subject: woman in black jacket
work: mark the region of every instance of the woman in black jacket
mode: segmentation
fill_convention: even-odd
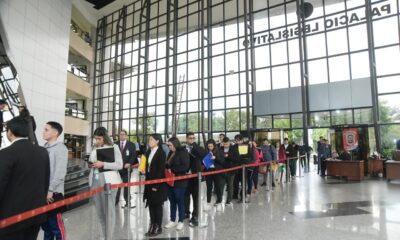
[[[149,208],[150,218],[150,226],[148,232],[144,235],[149,236],[156,236],[162,233],[162,229],[163,207],[163,202],[166,201],[166,183],[157,183],[159,184],[145,185],[144,192],[144,200]],[[146,180],[150,180],[161,179],[165,178],[165,168],[166,156],[161,146],[162,144],[162,138],[160,134],[152,134],[149,138],[148,145],[149,143],[149,148],[145,154],[147,160],[146,163],[146,167],[143,173],[146,177]]]
[[[168,198],[170,202],[170,219],[169,223],[164,228],[172,228],[176,226],[176,231],[181,231],[183,228],[183,222],[185,214],[185,192],[188,184],[188,180],[180,180],[174,182],[173,186],[168,186]],[[168,169],[176,176],[182,176],[186,174],[190,166],[190,160],[189,155],[186,149],[182,147],[180,141],[175,137],[173,137],[168,140],[168,146],[170,151],[168,155],[166,167]],[[179,214],[178,223],[175,222],[176,218],[176,213],[177,207]]]
[[[214,187],[217,195],[216,207],[217,211],[222,211],[222,206],[223,184],[222,174],[215,174],[206,176],[207,192],[207,204],[205,208],[205,212],[211,209],[211,200],[213,187]],[[224,169],[225,160],[222,151],[218,148],[216,143],[214,139],[209,139],[206,144],[207,150],[212,156],[211,158],[215,163],[209,167],[206,171],[212,171]]]

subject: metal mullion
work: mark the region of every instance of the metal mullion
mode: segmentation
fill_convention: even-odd
[[[238,92],[239,98],[239,131],[241,127],[241,117],[242,119],[241,112],[242,103],[241,96],[241,74],[242,72],[240,68],[241,68],[240,61],[240,43],[239,38],[240,40],[240,33],[239,35],[240,30],[239,25],[240,21],[239,12],[239,0],[236,0],[236,21],[237,37],[237,43],[238,51],[237,49],[238,55],[238,60],[237,58],[238,64],[238,69],[239,67],[238,76],[238,80],[239,78],[238,84],[239,94]],[[226,133],[226,128],[225,130],[225,135]]]
[[[186,52],[185,50],[186,56],[186,72],[185,74],[187,83],[185,87],[186,87],[186,98],[185,102],[186,106],[186,132],[188,132],[188,125],[189,127],[188,120],[188,102],[189,96],[188,79],[188,42],[188,38],[189,38],[187,33],[189,28],[189,17],[188,15],[189,11],[189,7],[188,7],[187,7],[186,16]],[[189,5],[190,4],[187,4],[187,6]],[[188,3],[188,1],[186,2]],[[182,104],[181,102],[180,104]],[[183,92],[182,93],[183,95]]]
[[[291,81],[290,66],[290,62],[289,45],[289,39],[288,39],[284,42],[286,42],[287,58],[287,65],[288,71],[287,69],[288,75],[289,89],[291,86]],[[287,23],[287,4],[286,0],[285,1],[284,7],[285,21],[285,30],[289,29],[286,27],[288,26]]]
[[[268,41],[268,45],[269,53],[269,64],[270,74],[269,72],[270,78],[270,83],[271,89],[269,90],[273,90],[273,84],[272,67],[272,50],[272,46],[271,42]],[[270,4],[268,0],[267,4],[267,8],[268,22],[268,30],[266,31],[269,35],[271,33],[270,26]]]
[[[119,95],[120,99],[119,104],[119,130],[122,130],[122,121],[123,113],[122,115],[123,109],[123,96],[124,76],[125,66],[124,68],[125,60],[125,51],[126,33],[125,28],[126,30],[126,17],[127,9],[125,5],[122,9],[122,29],[120,35],[121,33],[121,65],[119,70],[120,72],[120,91]]]
[[[147,2],[147,0],[144,1],[146,2],[141,2],[141,9],[139,13],[139,28],[138,39],[139,43],[138,50],[138,56],[137,85],[137,107],[136,112],[137,110],[136,119],[137,117],[136,124],[136,129],[137,139],[139,143],[140,141],[139,133],[139,129],[140,115],[139,117],[140,110],[139,112],[140,106],[140,83],[141,63],[141,52],[142,40],[141,42],[142,34],[142,15],[143,9],[145,6]],[[145,107],[143,103],[143,108]]]
[[[148,95],[148,75],[149,55],[149,51],[150,31],[150,22],[151,6],[150,1],[152,0],[147,0],[146,17],[145,40],[145,44],[144,69],[144,73],[143,77],[144,81],[144,88],[143,119],[143,142],[147,142],[147,120],[148,116],[147,115]]]
[[[326,59],[327,73],[328,81],[326,82],[330,83],[330,74],[329,59],[328,46],[328,42],[327,37],[328,39],[327,32],[328,31],[324,31],[323,33],[325,37],[325,47]],[[325,23],[326,21],[326,17],[325,12],[326,14],[325,8],[326,4],[325,3],[326,0],[322,0],[323,6],[323,18]],[[308,49],[303,50],[306,52],[307,50]],[[302,2],[304,1],[302,0],[301,0]],[[337,30],[336,28],[335,30]]]
[[[303,29],[299,33],[299,54],[301,77],[301,91],[302,103],[303,137],[303,141],[305,145],[308,145],[308,126],[310,125],[310,121],[308,89],[309,85],[308,76],[309,75],[308,68],[308,61],[307,46],[306,41],[305,22],[304,0],[296,0],[296,6],[298,14],[297,15],[297,19],[298,29]]]
[[[350,43],[349,30],[349,26],[347,20],[346,22],[346,26],[347,42],[347,53],[349,64],[349,70],[350,80],[352,80],[353,79],[352,74],[352,66],[351,62],[350,47]],[[348,12],[347,7],[347,1],[344,1],[345,7],[345,14],[347,15]],[[353,117],[353,121],[354,123],[354,119]]]
[[[366,22],[368,41],[369,64],[370,68],[371,93],[372,99],[372,105],[373,121],[375,133],[377,151],[380,151],[381,147],[381,138],[380,128],[379,121],[380,123],[379,109],[379,105],[377,89],[376,63],[375,55],[375,51],[374,47],[375,47],[373,36],[373,23],[371,13],[371,0],[365,0],[366,12]]]
[[[227,129],[227,110],[226,112],[227,107],[226,86],[226,74],[227,76],[226,69],[226,48],[225,29],[225,1],[223,1],[223,7],[222,5],[223,11],[223,24],[223,54],[224,64],[223,68],[224,68],[223,74],[224,88],[224,129]],[[239,128],[240,130],[240,127]]]
[[[157,133],[157,115],[158,117],[157,110],[157,106],[158,106],[156,97],[158,92],[158,69],[159,71],[158,64],[158,47],[160,43],[159,40],[159,17],[160,1],[157,1],[157,24],[156,39],[157,37],[156,46],[156,64],[155,75],[156,79],[155,84],[155,97],[154,95],[155,101],[155,109],[154,113],[155,123],[154,128],[153,128],[155,133]]]
[[[174,18],[173,22],[174,26],[173,32],[174,30],[173,39],[173,50],[174,48],[173,58],[173,106],[172,104],[173,110],[172,123],[173,129],[172,127],[173,136],[176,136],[178,130],[177,127],[177,113],[176,115],[177,107],[177,53],[178,23],[178,0],[174,0],[174,8],[173,12],[174,14]]]
[[[251,73],[250,71],[251,77],[251,92],[252,96],[251,97],[252,101],[251,105],[252,113],[251,111],[252,119],[252,128],[255,128],[256,124],[256,119],[254,116],[254,105],[256,88],[255,83],[256,83],[255,64],[255,58],[254,45],[250,45],[250,58]],[[253,8],[254,8],[253,4],[253,0],[249,0],[249,7],[250,7],[249,11],[250,23],[251,23],[250,34],[252,36],[254,36],[254,19]],[[247,128],[249,138],[251,139],[250,128],[250,126],[248,126],[248,130]],[[250,113],[248,117],[249,119],[250,117]],[[249,121],[250,123],[250,118]]]
[[[204,109],[204,95],[205,97],[204,90],[205,92],[204,85],[204,1],[202,0],[203,1],[198,1],[198,7],[201,11],[198,17],[199,21],[201,25],[200,29],[201,33],[198,37],[198,40],[200,36],[200,44],[201,48],[199,49],[200,51],[200,65],[200,70],[197,75],[201,74],[200,85],[201,83],[201,111],[200,126],[200,130],[202,133],[203,141],[205,145],[206,141],[206,138],[204,132],[204,116],[205,118]]]
[[[167,0],[167,10],[166,15],[167,13],[166,27],[166,31],[165,36],[166,34],[165,43],[166,52],[165,57],[166,57],[165,62],[166,67],[165,70],[165,104],[164,102],[165,108],[165,117],[164,128],[165,140],[166,142],[169,136],[168,128],[169,128],[168,122],[169,118],[169,72],[170,66],[169,68],[170,61],[169,63],[170,53],[170,24],[171,4],[171,0]]]
[[[212,96],[212,58],[212,49],[211,45],[212,35],[212,15],[211,0],[207,0],[207,35],[208,41],[207,50],[207,54],[208,62],[207,60],[208,68],[207,66],[208,78],[207,77],[208,85],[208,116],[209,114],[208,121],[208,138],[212,138],[212,130],[213,132],[212,123],[212,109],[213,105]]]

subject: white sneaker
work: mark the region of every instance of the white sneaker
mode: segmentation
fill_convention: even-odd
[[[173,228],[173,227],[177,226],[177,223],[175,222],[169,221],[164,227],[167,229]]]
[[[220,202],[218,205],[217,203],[216,210],[217,212],[221,212],[222,210],[222,205]]]
[[[183,222],[178,222],[176,229],[178,231],[179,231],[183,230],[184,226]]]
[[[208,203],[204,205],[204,211],[210,211],[211,209],[211,203]]]

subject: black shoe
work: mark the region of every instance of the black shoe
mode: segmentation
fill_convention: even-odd
[[[197,217],[192,217],[192,218],[189,223],[189,226],[193,227],[197,227],[198,225],[198,221]]]
[[[135,208],[136,206],[125,204],[125,205],[121,207],[125,209],[128,208]]]
[[[275,187],[275,183],[272,183],[272,187]]]
[[[233,199],[234,200],[239,199],[238,196],[233,196],[232,200]]]
[[[266,182],[264,182],[260,185],[262,186],[266,186]]]
[[[158,235],[162,233],[162,227],[159,225],[155,225],[152,232],[151,236],[153,237]]]
[[[147,232],[146,234],[145,232],[145,236],[150,237],[148,236],[152,236],[153,231],[155,227],[155,225],[154,224],[150,224],[149,228]]]
[[[189,219],[190,218],[190,214],[188,213],[186,213],[184,219]]]

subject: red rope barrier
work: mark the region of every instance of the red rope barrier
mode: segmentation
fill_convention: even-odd
[[[0,220],[0,230],[14,224],[21,222],[28,219],[48,212],[61,207],[67,205],[83,200],[92,196],[96,194],[104,191],[104,187],[99,187],[89,191],[51,204],[31,210]],[[157,179],[153,180],[149,180],[138,182],[115,184],[111,185],[112,189],[144,185],[148,185],[167,182],[170,181],[175,181],[187,179],[194,178],[198,176],[198,174],[188,174],[190,175],[179,176],[171,178]],[[213,175],[237,170],[242,169],[243,166],[248,167],[253,167],[270,164],[271,161],[264,161],[257,164],[256,163],[244,165],[239,166],[226,169],[206,172],[202,172],[202,176]],[[306,156],[304,154],[303,156],[288,158],[289,160],[296,159]],[[137,168],[138,164],[131,166]]]

